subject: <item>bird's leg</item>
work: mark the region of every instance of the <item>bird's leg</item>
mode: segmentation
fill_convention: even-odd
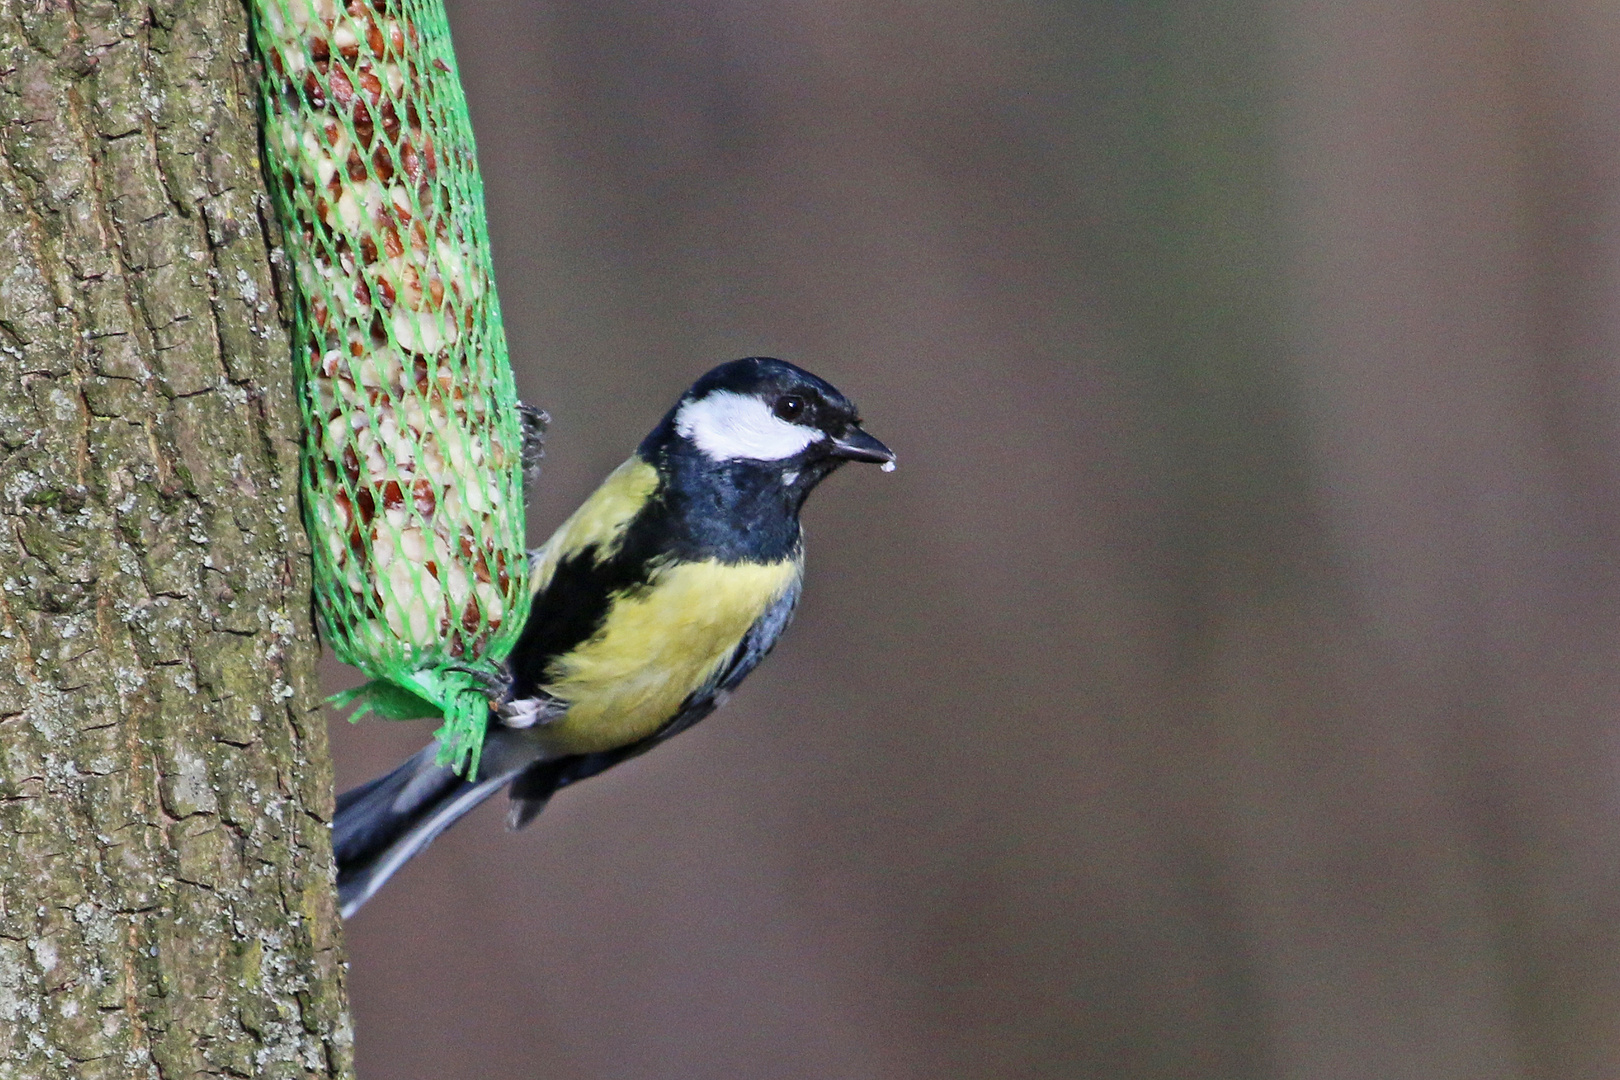
[[[567,709],[565,703],[537,688],[521,697],[517,696],[514,676],[506,664],[500,663],[492,669],[488,666],[456,665],[449,669],[464,673],[477,682],[489,701],[489,707],[495,721],[507,727],[525,728],[549,722],[562,715]]]

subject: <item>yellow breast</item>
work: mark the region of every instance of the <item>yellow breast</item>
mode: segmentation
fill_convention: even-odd
[[[774,564],[725,564],[714,561],[674,564],[658,570],[649,587],[616,598],[597,635],[557,662],[545,691],[570,705],[565,715],[535,733],[555,753],[582,753],[613,749],[650,735],[672,717],[688,695],[714,679],[754,622],[796,583],[802,568],[798,560],[790,558]]]

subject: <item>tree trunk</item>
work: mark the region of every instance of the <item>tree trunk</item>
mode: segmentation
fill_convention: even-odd
[[[297,416],[284,329],[270,265],[245,9],[231,0],[0,0],[0,711],[0,1077],[333,1077],[353,1074],[329,848],[332,778],[315,683],[306,540],[297,514]]]

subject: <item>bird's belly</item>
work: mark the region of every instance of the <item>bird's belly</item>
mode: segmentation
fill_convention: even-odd
[[[615,749],[647,737],[672,718],[689,695],[711,684],[750,628],[795,582],[801,569],[796,558],[770,564],[725,564],[713,561],[681,563],[662,568],[649,586],[617,597],[602,624],[603,630],[552,665],[544,691],[567,704],[567,712],[534,734],[554,753],[586,753]]]

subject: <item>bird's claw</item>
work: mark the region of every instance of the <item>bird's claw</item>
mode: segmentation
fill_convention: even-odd
[[[491,701],[492,708],[506,701],[511,692],[513,681],[513,677],[504,663],[492,668],[487,665],[479,666],[455,664],[447,666],[446,670],[463,674],[472,680],[480,691]]]

